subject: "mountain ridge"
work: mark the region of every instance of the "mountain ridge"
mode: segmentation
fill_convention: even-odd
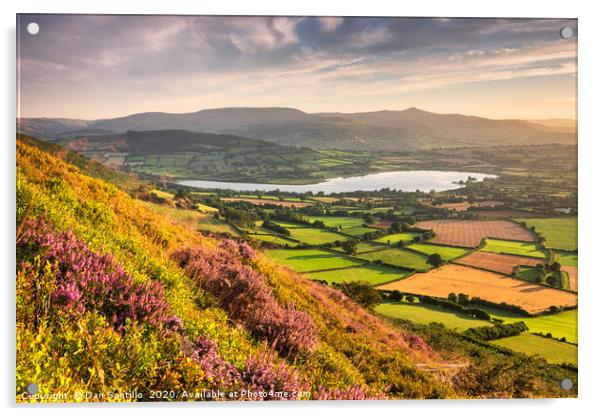
[[[460,114],[442,114],[430,112],[413,107],[403,110],[386,110],[351,113],[307,113],[291,107],[229,107],[200,110],[188,113],[148,112],[101,120],[86,120],[51,118],[17,118],[18,132],[37,135],[56,140],[84,135],[122,133],[132,130],[138,131],[155,130],[187,130],[195,132],[230,134],[299,147],[305,146],[316,149],[410,151],[425,148],[527,144],[576,143],[576,132],[563,126],[554,126],[554,123],[542,124],[526,120],[510,119],[498,120]]]

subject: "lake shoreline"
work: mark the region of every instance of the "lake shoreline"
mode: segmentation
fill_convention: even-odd
[[[419,191],[427,192],[434,190],[438,192],[449,190],[458,189],[464,186],[460,181],[465,181],[470,177],[480,181],[486,178],[497,178],[497,175],[473,172],[457,171],[423,170],[401,170],[397,171],[388,171],[357,176],[330,178],[317,183],[299,184],[284,184],[204,180],[192,179],[185,179],[174,181],[178,185],[199,189],[207,189],[230,190],[245,192],[260,191],[268,192],[274,191],[304,193],[308,192],[329,194],[346,192],[365,191],[372,191],[387,188],[403,191]]]

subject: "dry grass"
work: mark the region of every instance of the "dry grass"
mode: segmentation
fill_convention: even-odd
[[[535,266],[545,260],[541,259],[526,257],[485,252],[475,252],[457,260],[456,263],[485,269],[500,273],[511,274],[516,266],[522,265],[527,266]]]
[[[502,204],[498,201],[480,201],[473,204],[467,201],[462,201],[464,202],[446,203],[437,206],[443,208],[450,210],[462,212],[468,210],[468,208],[487,207],[494,207]]]
[[[404,292],[441,297],[446,297],[450,293],[464,293],[472,297],[477,297],[497,303],[503,302],[521,307],[531,313],[538,313],[548,309],[551,305],[562,306],[574,306],[577,302],[576,294],[539,285],[531,284],[519,279],[509,277],[495,273],[458,265],[447,265],[440,268],[432,270],[426,273],[418,273],[403,280],[383,285],[378,288],[389,290],[398,290]]]
[[[530,241],[534,241],[533,235],[527,230],[516,223],[509,221],[500,220],[486,221],[462,220],[434,220],[432,221],[424,221],[416,223],[420,228],[433,229],[437,235],[432,242],[443,244],[466,247],[477,247],[482,239],[488,237],[511,240]]]

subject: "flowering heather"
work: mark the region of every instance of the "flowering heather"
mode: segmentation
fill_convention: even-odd
[[[345,388],[330,388],[330,389],[320,386],[312,395],[312,400],[385,400],[387,397],[384,393],[376,396],[370,395],[366,390],[359,386],[353,386]]]
[[[228,249],[209,250],[201,247],[187,248],[176,251],[171,257],[183,267],[191,278],[195,279],[201,288],[212,294],[233,319],[244,324],[254,336],[266,340],[279,352],[284,356],[294,355],[302,351],[312,350],[315,345],[317,336],[314,322],[310,316],[291,307],[283,307],[275,299],[263,276],[250,266],[242,264],[240,256],[252,255],[252,248],[230,241],[223,245]]]
[[[205,374],[205,378],[211,383],[212,387],[217,388],[228,389],[233,388],[240,377],[238,369],[234,365],[227,363],[224,359],[218,352],[217,345],[214,340],[200,336],[194,341],[194,348],[190,356],[194,362],[195,362],[201,367]]]
[[[165,298],[163,287],[159,282],[151,280],[141,284],[134,281],[113,259],[110,255],[96,253],[90,250],[85,243],[79,240],[70,232],[55,232],[51,225],[41,220],[28,220],[21,225],[22,232],[17,241],[17,258],[21,260],[20,269],[28,276],[43,276],[47,279],[55,279],[50,299],[52,309],[67,316],[76,317],[87,311],[95,311],[105,315],[116,330],[122,330],[127,320],[178,330],[182,324],[178,317],[171,316],[170,307]],[[40,270],[38,264],[50,266],[50,276],[47,268]],[[41,262],[30,262],[38,256]],[[37,282],[31,281],[32,288],[37,287]]]
[[[248,357],[241,375],[244,387],[252,392],[258,392],[275,393],[286,392],[288,393],[306,391],[309,387],[305,384],[300,382],[298,376],[283,363],[274,365],[267,354],[263,353]],[[293,397],[285,397],[272,394],[266,397],[270,400],[279,400],[296,399]],[[261,397],[255,398],[261,400]]]
[[[244,368],[240,369],[233,365],[226,362],[218,352],[217,345],[214,340],[200,336],[194,341],[194,348],[190,356],[203,370],[206,378],[210,383],[212,388],[217,388],[229,390],[244,390],[254,393],[250,396],[240,398],[254,400],[278,400],[295,399],[290,393],[307,390],[308,386],[300,384],[298,375],[293,370],[288,368],[284,363],[274,364],[271,359],[270,355],[264,352],[247,358]],[[282,392],[289,393],[286,397],[276,394]]]

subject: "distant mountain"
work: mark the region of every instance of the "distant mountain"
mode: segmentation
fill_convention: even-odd
[[[529,120],[529,122],[535,124],[541,128],[542,126],[548,128],[558,131],[575,132],[577,128],[577,121],[573,119],[568,119],[557,118],[553,119],[549,119]]]
[[[319,149],[339,149],[406,151],[428,148],[528,144],[563,143],[576,143],[576,131],[556,122],[533,122],[521,120],[496,120],[458,114],[437,114],[413,108],[401,111],[383,111],[356,113],[322,113],[310,114],[291,108],[222,108],[203,110],[192,113],[175,114],[156,112],[135,114],[124,117],[91,121],[67,119],[23,118],[18,120],[18,131],[52,139],[112,133],[121,133],[131,130],[139,131],[176,129],[212,133],[224,133],[269,141],[285,145],[304,146]]]

